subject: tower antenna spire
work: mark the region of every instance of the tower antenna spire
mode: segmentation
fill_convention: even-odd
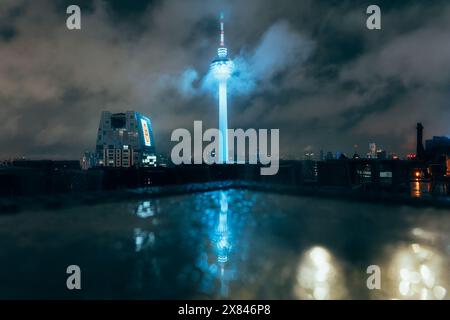
[[[225,41],[224,24],[224,14],[222,11],[220,14],[220,46],[223,47],[225,46]]]
[[[224,22],[224,14],[222,11],[220,14],[220,45],[218,49],[218,57],[221,58],[226,58],[228,53],[228,51],[226,47],[225,46],[225,41]]]

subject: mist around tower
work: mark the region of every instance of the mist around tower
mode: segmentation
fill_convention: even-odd
[[[228,50],[225,44],[225,31],[224,14],[220,13],[220,39],[216,57],[212,61],[207,79],[213,82],[212,88],[217,98],[219,119],[218,120],[218,129],[213,128],[207,129],[203,134],[202,129],[202,121],[194,121],[194,139],[187,129],[176,129],[172,132],[171,141],[180,142],[171,149],[171,160],[174,165],[187,164],[229,164],[242,163],[269,165],[269,168],[261,168],[261,175],[274,175],[278,173],[279,159],[279,129],[261,129],[257,130],[250,128],[245,131],[241,129],[228,129],[228,84],[233,81],[234,64],[228,55]],[[271,138],[270,149],[269,151],[268,137],[269,131]],[[203,148],[203,142],[210,142]]]

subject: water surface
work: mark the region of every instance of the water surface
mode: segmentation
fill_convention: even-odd
[[[450,210],[398,206],[390,206],[314,198],[289,196],[241,190],[227,190],[135,201],[74,207],[48,211],[32,211],[0,216],[0,298],[149,299],[217,299],[221,298],[238,299],[449,299],[450,241]],[[82,291],[69,291],[66,287],[66,268],[70,265],[79,265],[82,272]],[[378,265],[381,272],[381,290],[367,289],[367,268],[371,265]]]

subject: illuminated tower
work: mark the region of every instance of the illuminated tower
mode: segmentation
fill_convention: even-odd
[[[228,51],[225,46],[224,23],[224,16],[221,12],[220,19],[220,46],[218,49],[218,54],[211,64],[211,69],[214,79],[218,82],[219,92],[219,130],[221,134],[221,138],[219,140],[219,163],[228,163],[228,136],[227,132],[228,130],[227,107],[227,82],[231,76],[233,68],[233,63],[228,57]]]

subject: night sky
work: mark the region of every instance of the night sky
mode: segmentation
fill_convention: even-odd
[[[237,67],[229,100],[229,128],[280,128],[280,150],[283,157],[299,157],[307,151],[341,151],[352,154],[354,144],[359,145],[358,153],[365,154],[370,141],[389,151],[403,154],[415,150],[415,123],[421,120],[425,127],[425,137],[450,134],[450,1],[404,1],[232,0],[76,1],[24,0],[0,0],[0,158],[23,156],[33,158],[78,159],[84,151],[94,150],[100,112],[105,109],[115,112],[134,110],[144,113],[152,119],[158,152],[168,153],[174,144],[170,142],[170,133],[177,128],[192,129],[194,120],[204,120],[204,127],[216,127],[218,114],[214,94],[206,75],[218,45],[218,14],[223,10],[225,14],[226,42]],[[82,8],[82,30],[70,32],[66,27],[66,6],[77,3]],[[382,31],[371,31],[366,28],[366,7],[376,3],[382,8]]]

